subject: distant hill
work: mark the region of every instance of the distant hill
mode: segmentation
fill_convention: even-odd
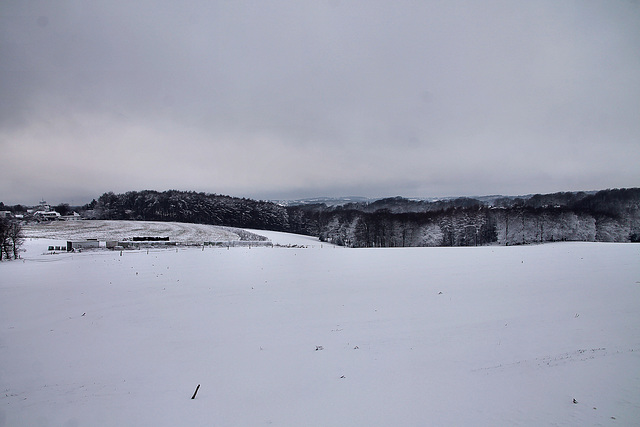
[[[273,200],[271,201],[282,206],[290,206],[313,205],[323,204],[330,207],[341,206],[351,203],[369,203],[378,199],[356,196],[347,196],[345,197],[325,197],[309,198],[286,200]]]

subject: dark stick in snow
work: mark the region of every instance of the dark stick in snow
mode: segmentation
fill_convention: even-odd
[[[197,393],[200,387],[200,384],[198,384],[192,397],[191,398],[191,399],[195,399]]]

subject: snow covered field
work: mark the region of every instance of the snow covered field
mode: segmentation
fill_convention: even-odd
[[[493,426],[592,425],[631,426],[640,423],[640,244],[564,243],[517,247],[350,249],[332,247],[307,237],[267,233],[274,243],[311,244],[306,248],[189,248],[122,252],[98,251],[44,256],[40,240],[27,240],[24,260],[0,263],[0,426]],[[199,383],[198,395],[190,399]]]
[[[35,223],[24,226],[24,233],[27,238],[41,238],[67,240],[73,240],[96,239],[104,241],[109,240],[130,240],[134,237],[163,237],[170,236],[172,242],[189,243],[201,243],[205,241],[236,241],[241,239],[242,230],[232,228],[201,224],[168,222],[111,220],[83,220],[81,221],[58,221]]]

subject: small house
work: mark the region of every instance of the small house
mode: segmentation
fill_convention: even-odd
[[[38,211],[33,214],[33,215],[35,219],[40,220],[50,220],[48,221],[61,219],[61,215],[56,211]]]

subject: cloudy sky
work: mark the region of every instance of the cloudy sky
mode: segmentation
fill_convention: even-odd
[[[640,186],[640,2],[632,0],[500,1],[415,0],[211,1],[23,1],[0,1],[0,202],[34,204],[43,198],[53,203],[83,204],[107,191],[180,189],[265,199],[347,195],[416,197],[538,193]]]

